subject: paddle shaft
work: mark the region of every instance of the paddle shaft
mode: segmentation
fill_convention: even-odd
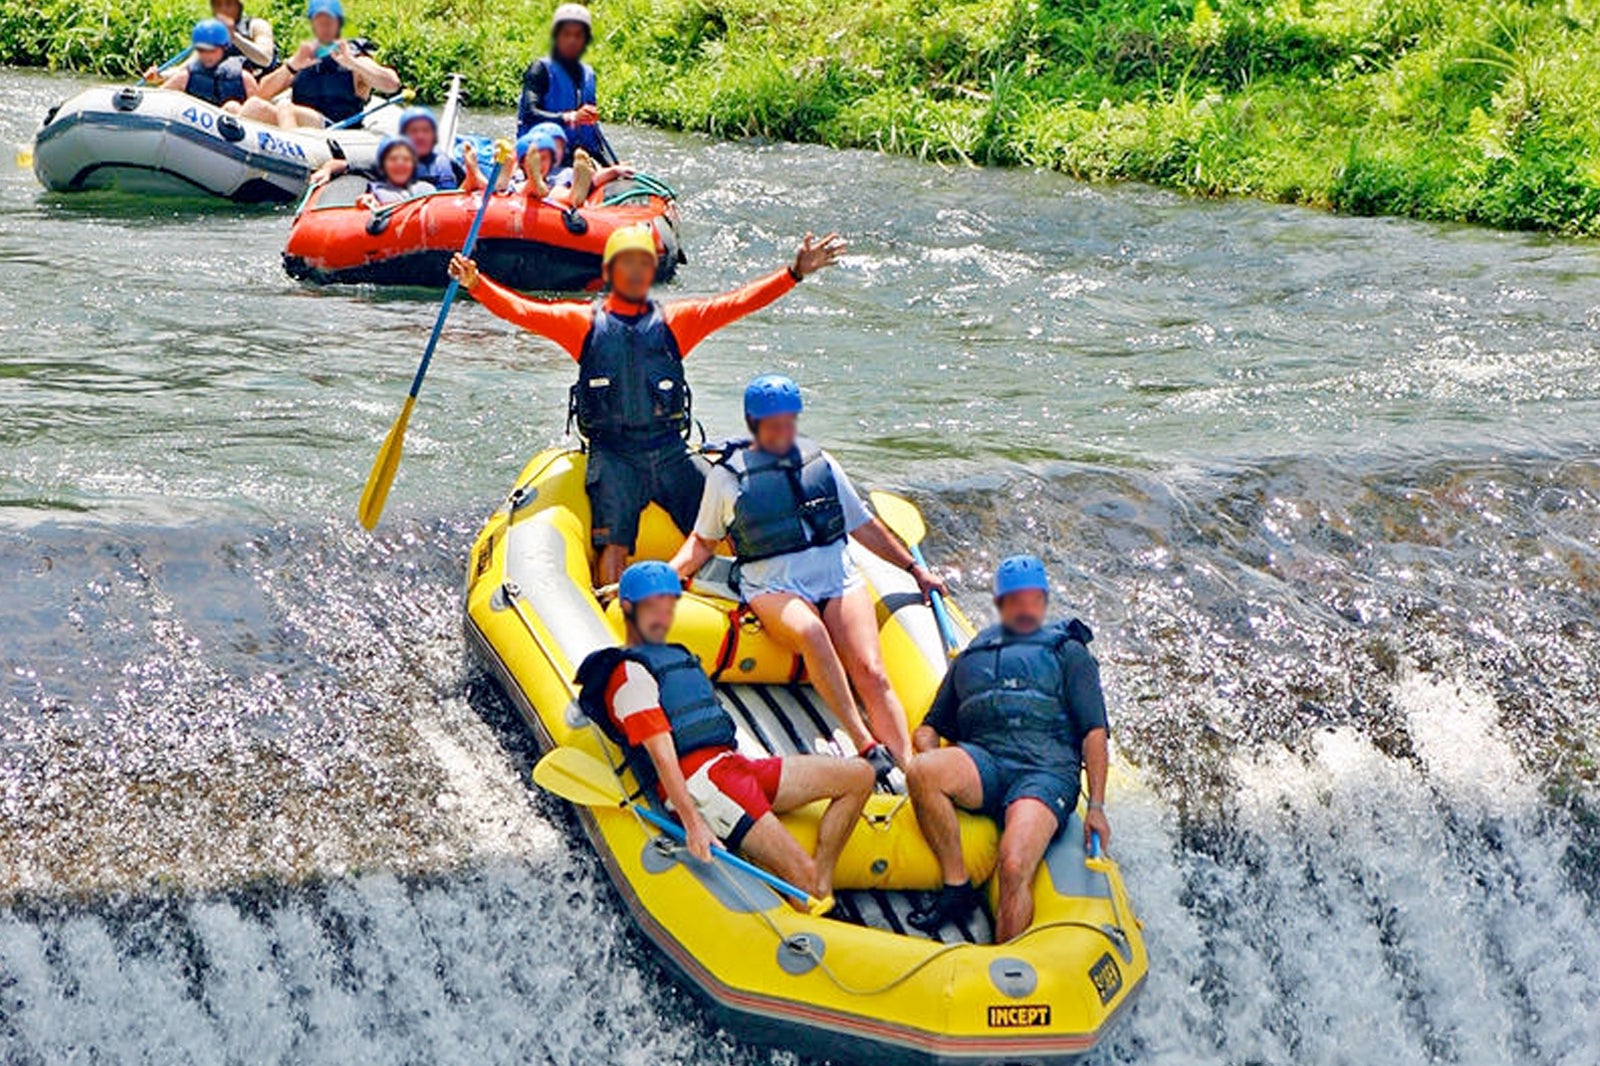
[[[935,589],[929,592],[930,603],[941,635],[949,651],[953,652],[959,647],[959,642],[944,602],[942,593]],[[916,564],[925,568],[927,563],[919,545],[909,544],[907,546]]]
[[[783,879],[760,868],[718,845],[713,845],[711,852],[713,858],[755,878],[780,893],[805,904],[810,908],[816,901],[810,894]],[[632,809],[643,819],[660,829],[679,844],[686,844],[686,833],[680,825],[672,820],[643,805],[631,804]]]
[[[452,305],[461,288],[459,280],[452,278],[443,297],[441,307],[409,392],[409,396],[414,399],[418,395]],[[487,187],[483,192],[483,197],[463,246],[461,253],[464,257],[470,257],[475,247],[481,227],[503,164],[497,159],[492,165],[487,180]]]
[[[368,118],[390,106],[405,102],[404,94],[398,93],[383,100],[374,106],[369,107],[339,122],[329,125],[325,130],[335,130],[348,128],[359,125]]]
[[[164,74],[189,58],[194,51],[192,44],[170,58],[156,68],[156,74]]]

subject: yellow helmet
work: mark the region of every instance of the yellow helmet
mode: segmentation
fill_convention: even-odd
[[[633,251],[647,252],[654,260],[658,254],[654,229],[649,224],[635,224],[617,228],[609,237],[604,248],[602,267],[607,268],[618,255]]]

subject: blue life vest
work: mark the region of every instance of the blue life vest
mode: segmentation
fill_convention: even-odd
[[[842,541],[847,534],[844,512],[832,467],[819,446],[802,438],[789,453],[780,457],[746,444],[728,450],[720,462],[737,476],[741,488],[728,531],[740,564],[775,557]]]
[[[617,666],[626,659],[644,666],[659,686],[662,709],[666,716],[677,756],[681,759],[694,751],[715,747],[736,748],[735,723],[718,700],[714,686],[695,655],[681,644],[643,644],[628,648],[604,648],[589,655],[580,666],[577,676],[580,708],[619,746],[631,750],[606,705],[606,689]],[[642,767],[635,765],[636,774]]]
[[[454,164],[450,158],[443,153],[436,150],[427,155],[418,157],[416,178],[430,184],[437,191],[449,191],[458,188],[459,182]]]
[[[353,73],[343,68],[331,57],[326,57],[295,74],[292,89],[292,101],[297,105],[311,108],[321,113],[330,124],[342,121],[360,112],[366,104],[356,91],[356,81]]]
[[[638,318],[614,314],[599,301],[593,308],[591,326],[579,358],[579,379],[570,392],[569,414],[584,438],[603,446],[633,446],[663,443],[689,433],[691,400],[677,343],[657,301],[651,300]]]
[[[539,102],[541,111],[566,112],[597,103],[596,73],[587,63],[579,62],[582,78],[581,85],[575,84],[564,65],[547,55],[537,61],[548,75],[548,89]],[[566,159],[557,163],[570,161],[576,149],[581,147],[598,158],[603,158],[598,125],[566,125]]]
[[[207,69],[197,57],[189,62],[186,90],[187,94],[217,106],[229,101],[243,101],[248,97],[243,77],[243,58],[236,57],[226,58],[213,67]]]
[[[1087,626],[1076,619],[1047,625],[1027,636],[1012,634],[997,625],[982,631],[958,656],[951,667],[957,706],[957,719],[962,739],[971,741],[1000,758],[1046,766],[1078,766],[1081,739],[1075,735],[1068,707],[1067,676],[1062,652],[1070,641],[1086,644],[1093,637]]]

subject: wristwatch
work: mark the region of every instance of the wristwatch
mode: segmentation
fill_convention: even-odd
[[[1093,811],[1105,811],[1105,806],[1104,802],[1089,800],[1087,806],[1088,810]]]

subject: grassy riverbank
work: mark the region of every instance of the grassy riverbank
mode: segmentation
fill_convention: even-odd
[[[1361,213],[1382,213],[1588,234],[1600,233],[1599,0],[1484,5],[1472,0],[867,0],[854,4],[801,0],[596,0],[600,31],[594,55],[609,113],[671,127],[879,148],[943,160],[1052,167],[1090,179],[1140,179],[1204,194],[1243,194]],[[452,69],[468,70],[476,103],[513,102],[521,69],[543,44],[548,7],[466,0],[349,0],[353,31],[370,33],[410,82],[427,88]],[[0,60],[122,72],[175,51],[198,4],[159,0],[146,7],[120,0],[0,0]],[[300,5],[274,0],[270,12],[284,39],[293,34]]]

